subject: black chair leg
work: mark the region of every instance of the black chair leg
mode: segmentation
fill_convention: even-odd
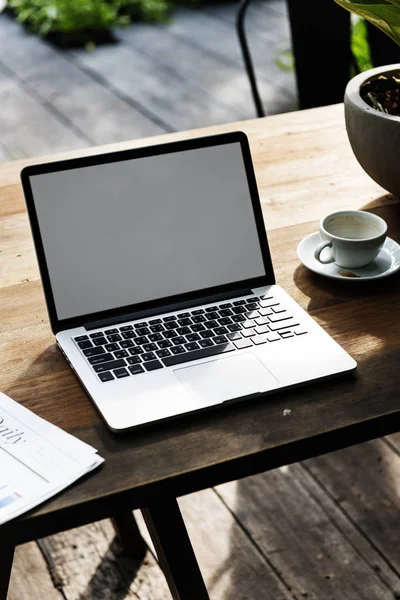
[[[252,94],[255,105],[256,111],[258,117],[264,117],[265,113],[259,92],[255,72],[253,63],[247,39],[245,28],[245,18],[247,10],[251,0],[241,0],[236,19],[236,27],[245,67],[247,75],[249,79]]]

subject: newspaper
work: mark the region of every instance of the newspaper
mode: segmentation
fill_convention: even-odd
[[[39,417],[4,394],[0,392],[0,525],[24,513],[53,496],[102,463],[104,459],[99,456],[94,448]]]

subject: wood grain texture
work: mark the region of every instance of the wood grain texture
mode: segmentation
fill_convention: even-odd
[[[378,289],[373,286],[355,286],[348,282],[338,285],[322,279],[303,268],[296,257],[297,243],[307,234],[317,229],[318,218],[336,208],[364,208],[378,212],[389,221],[391,238],[400,239],[399,205],[361,171],[351,152],[343,124],[343,106],[331,107],[242,122],[69,153],[73,156],[239,129],[246,131],[249,136],[278,281],[359,363],[357,375],[273,395],[266,401],[254,402],[153,427],[120,437],[111,434],[101,422],[91,403],[56,349],[48,324],[39,280],[21,282],[34,272],[33,255],[29,247],[29,231],[15,226],[16,240],[24,246],[24,254],[18,258],[19,249],[8,242],[5,266],[14,265],[1,280],[0,294],[2,339],[0,389],[49,420],[66,428],[96,447],[106,459],[103,468],[28,515],[2,530],[20,542],[94,519],[112,515],[114,511],[144,506],[160,493],[183,494],[231,479],[241,477],[398,430],[400,421],[397,391],[399,385],[398,362],[400,323],[393,316],[393,307],[400,302],[399,277],[384,279]],[[6,230],[23,217],[18,179],[21,167],[35,159],[1,166],[0,171],[1,225]],[[284,408],[291,408],[294,419],[283,418]],[[382,327],[382,322],[391,322],[391,327]]]
[[[304,488],[293,476],[288,466],[248,479],[223,485],[217,487],[217,492],[232,512],[240,516],[241,523],[265,557],[273,566],[276,572],[282,573],[295,598],[306,598],[310,600],[346,598],[346,600],[364,600],[367,592],[369,598],[388,600],[393,599],[393,591],[381,581],[379,577],[367,563],[360,559],[358,552]]]

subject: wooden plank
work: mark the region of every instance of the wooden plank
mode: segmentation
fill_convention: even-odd
[[[13,566],[8,597],[7,600],[65,600],[63,594],[54,585],[45,561],[39,548],[35,541],[21,546],[17,547],[15,551]]]
[[[168,27],[168,31],[184,40],[189,44],[200,48],[203,52],[211,54],[229,64],[244,69],[243,62],[237,35],[233,23],[226,22],[216,19],[213,15],[201,10],[185,8],[179,11],[179,18],[175,18]],[[287,35],[287,25],[284,19],[280,19],[281,29],[278,33],[277,39],[271,39],[269,29],[265,30],[261,28],[255,32],[250,25],[249,32],[249,41],[258,79],[271,82],[280,87],[290,98],[295,99],[294,72],[284,72],[276,66],[275,61],[284,49],[290,47],[290,39]],[[274,23],[278,31],[278,25]]]
[[[143,561],[136,560],[124,553],[112,526],[111,522],[107,520],[43,539],[39,543],[48,565],[52,578],[65,600],[98,600],[102,598],[120,598],[126,600],[172,600],[168,589],[163,574],[152,554],[148,552]]]
[[[387,437],[387,441],[392,445],[392,447],[396,449],[396,451],[400,453],[400,432]]]
[[[398,483],[400,475],[400,456],[395,452],[381,439],[363,445],[362,449],[355,447],[307,461],[306,466],[315,479],[334,500],[343,513],[356,524],[362,533],[385,559],[396,574],[400,576],[400,563],[398,525],[398,517],[400,506],[400,496]]]
[[[373,569],[386,585],[391,589],[394,598],[400,597],[400,581],[399,576],[393,569],[384,556],[379,553],[368,537],[365,536],[362,527],[356,522],[352,521],[335,500],[326,490],[314,477],[309,470],[305,463],[301,463],[290,466],[290,472],[299,482],[321,508],[321,509],[354,547],[361,556],[360,559],[366,561]],[[364,458],[363,454],[364,444],[356,447],[360,455],[360,463],[363,469],[367,469],[369,464]],[[332,456],[333,462],[335,459],[335,452]]]
[[[366,598],[393,599],[392,590],[383,583],[371,566],[365,562],[347,539],[292,475],[290,469],[284,468],[238,482],[216,487],[218,493],[258,546],[260,550],[277,571],[282,574],[295,597],[312,599],[329,598],[346,598],[346,600],[362,600]]]
[[[187,80],[192,85],[200,86],[210,97],[210,101],[217,102],[234,111],[237,119],[246,119],[254,116],[254,107],[251,99],[249,82],[242,66],[234,66],[216,56],[204,51],[200,48],[192,45],[182,38],[171,34],[168,25],[154,25],[138,24],[133,27],[119,30],[118,38],[149,57],[156,63],[172,69],[181,77]],[[260,92],[270,113],[290,111],[294,108],[293,98],[283,93],[280,86],[265,80],[260,80]],[[179,12],[175,18],[179,19]]]
[[[292,597],[285,584],[266,561],[251,538],[244,533],[240,521],[239,524],[212,489],[208,489],[179,499],[179,505],[202,573],[212,600],[230,600],[234,598],[246,598],[253,600],[273,598],[279,600]],[[151,541],[140,513],[134,511],[143,536],[151,547]]]
[[[209,97],[200,86],[193,85],[171,69],[154,63],[151,59],[127,46],[118,44],[111,47],[98,47],[95,53],[88,53],[84,51],[75,51],[73,54],[78,64],[91,74],[107,84],[114,91],[133,102],[137,103],[146,108],[146,114],[169,130],[190,128],[231,121],[237,113],[226,106],[211,102]]]
[[[8,51],[1,59],[26,87],[43,100],[51,105],[52,109],[79,131],[93,144],[106,143],[158,134],[166,130],[154,123],[131,104],[119,98],[107,88],[82,71],[72,62],[69,53],[55,50],[52,46],[34,35],[30,34],[8,15],[0,15],[0,35],[3,46]],[[20,118],[25,118],[21,112]]]
[[[48,153],[55,149],[59,151],[80,148],[88,145],[87,141],[74,132],[57,118],[38,101],[3,71],[0,64],[0,129],[1,133],[0,140],[14,159],[29,156],[40,155]]]

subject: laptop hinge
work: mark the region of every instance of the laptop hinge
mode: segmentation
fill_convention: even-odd
[[[83,325],[86,330],[98,329],[125,322],[145,318],[163,313],[173,312],[202,305],[221,301],[227,299],[252,294],[251,288],[241,288],[222,293],[208,296],[175,303],[167,304],[153,308],[132,312],[100,320],[89,322]]]

